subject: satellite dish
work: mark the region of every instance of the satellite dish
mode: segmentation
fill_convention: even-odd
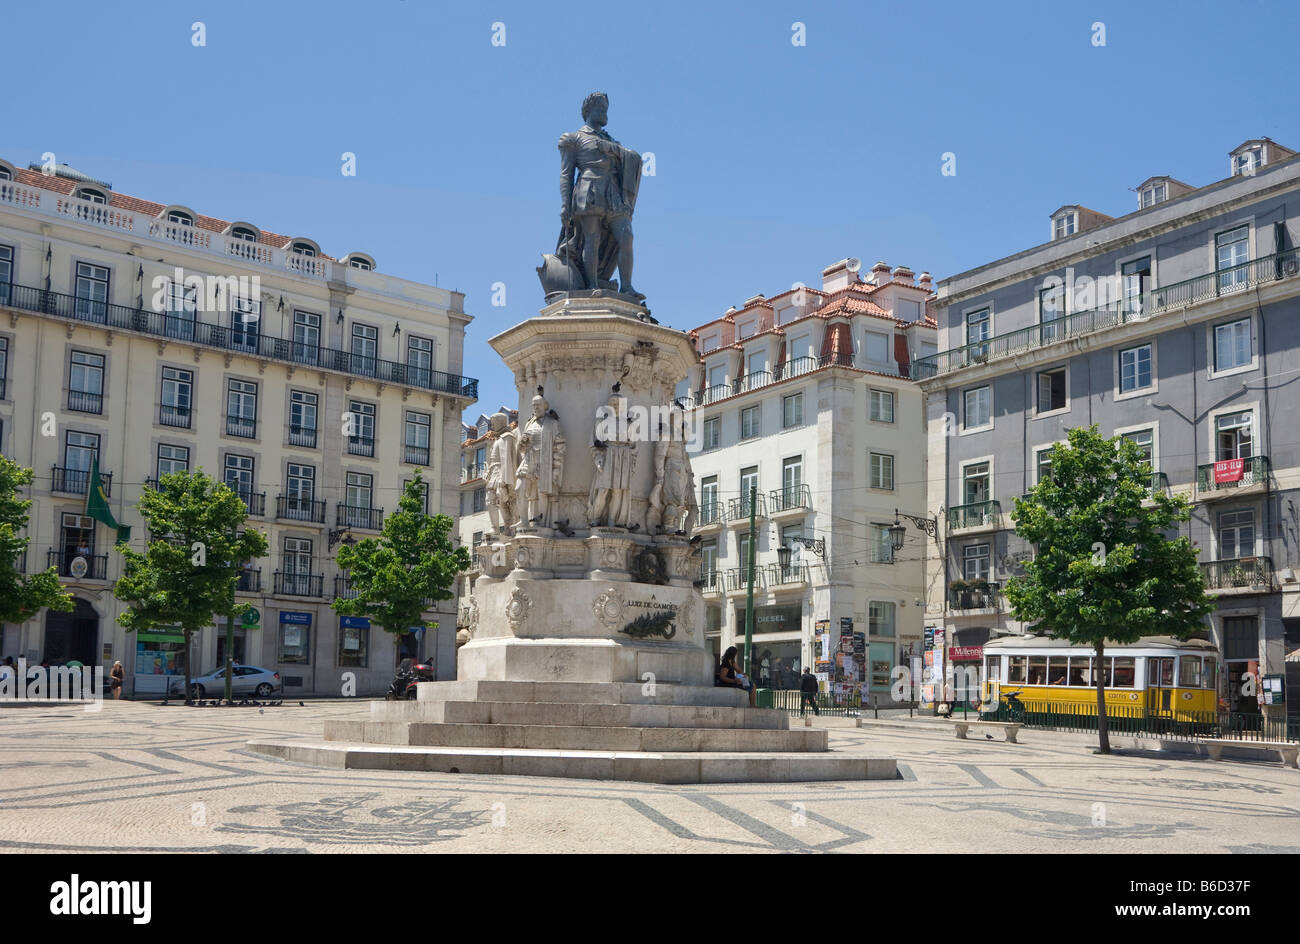
[[[78,579],[84,578],[88,570],[88,563],[83,556],[77,556],[70,562],[69,569],[71,576]]]

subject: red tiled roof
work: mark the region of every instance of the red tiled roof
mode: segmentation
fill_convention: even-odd
[[[100,189],[97,185],[48,174],[35,170],[18,168],[16,183],[70,195],[80,186],[95,186]],[[162,204],[121,193],[106,191],[109,197],[108,205],[130,212],[138,212],[155,218],[172,204]],[[195,228],[223,234],[232,223],[217,218],[199,215],[195,219]],[[262,230],[258,242],[280,249],[285,249],[294,238]],[[319,257],[335,261],[334,257],[321,253]]]

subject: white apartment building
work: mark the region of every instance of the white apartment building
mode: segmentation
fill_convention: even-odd
[[[698,449],[691,453],[701,509],[694,533],[701,538],[701,576],[706,603],[706,632],[716,651],[744,643],[750,489],[757,489],[754,600],[754,674],[760,686],[793,689],[804,666],[810,665],[841,693],[851,688],[886,699],[892,667],[921,649],[923,598],[922,564],[930,537],[907,522],[903,547],[895,550],[888,530],[901,514],[925,517],[925,454],[922,396],[910,376],[911,361],[936,351],[936,324],[929,309],[933,296],[930,275],[878,262],[864,281],[855,260],[843,260],[823,270],[821,289],[798,287],[769,299],[759,294],[691,332],[702,362],[678,392],[693,418]],[[791,548],[790,563],[783,565],[779,548]],[[839,659],[841,640],[852,661]]]
[[[110,528],[85,516],[90,470],[97,461],[116,522],[132,528],[130,544],[141,549],[147,537],[135,503],[159,476],[179,469],[202,469],[223,479],[246,499],[250,525],[268,532],[270,555],[251,563],[237,593],[257,611],[234,631],[234,658],[280,672],[287,694],[339,694],[345,673],[353,673],[358,695],[385,689],[399,652],[393,636],[359,618],[339,618],[328,604],[352,591],[332,560],[339,542],[375,535],[417,468],[425,469],[430,513],[458,514],[460,413],[476,396],[476,381],[461,375],[465,326],[463,295],[383,274],[365,252],[332,258],[307,236],[278,236],[247,221],[222,221],[184,206],[139,200],[69,168],[22,168],[0,160],[0,451],[35,472],[24,570],[57,568],[77,604],[70,614],[44,612],[22,624],[2,627],[0,653],[39,662],[124,663],[128,696],[163,692],[170,672],[181,673],[179,636],[168,632],[126,634],[116,621],[123,608],[112,592],[122,564]],[[418,640],[419,654],[438,663],[439,678],[455,678],[454,599],[427,615],[441,625]],[[191,656],[196,675],[224,662],[224,625],[199,633]]]

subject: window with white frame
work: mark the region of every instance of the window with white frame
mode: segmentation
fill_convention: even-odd
[[[1042,371],[1037,374],[1037,398],[1036,405],[1038,414],[1063,409],[1067,406],[1066,368],[1058,368],[1052,370]]]
[[[367,374],[375,373],[378,348],[378,329],[372,326],[358,323],[354,323],[352,327],[351,346],[351,362],[353,372]]]
[[[0,336],[0,400],[5,399],[7,395],[8,365],[8,339]]]
[[[1255,517],[1252,509],[1221,512],[1218,516],[1218,560],[1229,560],[1255,556]]]
[[[1128,393],[1150,388],[1153,383],[1152,360],[1153,344],[1147,343],[1132,348],[1122,349],[1119,353],[1120,393]]]
[[[294,311],[293,338],[291,355],[294,360],[302,363],[313,364],[319,363],[321,330],[321,315],[310,312]]]
[[[749,337],[755,334],[757,323],[757,318],[751,318],[740,322],[737,326],[737,339],[743,339]]]
[[[962,553],[962,568],[963,576],[966,581],[987,580],[991,572],[991,562],[990,545],[985,543],[964,546]]]
[[[964,391],[964,426],[968,429],[979,428],[988,425],[991,421],[991,390],[988,385]]]
[[[250,456],[227,454],[224,461],[224,483],[246,501],[253,492],[254,474],[254,458]]]
[[[1043,342],[1055,340],[1059,336],[1061,326],[1055,323],[1066,315],[1065,289],[1063,284],[1040,289],[1039,294],[1040,337]]]
[[[1248,261],[1249,254],[1248,241],[1248,226],[1241,226],[1231,230],[1217,234],[1215,238],[1216,258],[1216,269],[1219,273],[1218,284],[1220,292],[1228,291],[1245,286],[1248,279],[1248,273],[1244,264]]]
[[[75,318],[99,322],[106,322],[109,291],[109,268],[86,263],[78,263],[76,267],[75,292]]]
[[[870,601],[869,606],[869,634],[873,637],[893,638],[895,634],[895,603],[887,601]]]
[[[1054,239],[1059,239],[1075,234],[1077,227],[1077,213],[1074,211],[1068,211],[1057,215],[1053,221],[1053,235]]]
[[[869,547],[870,561],[876,563],[893,563],[894,557],[892,538],[889,532],[889,525],[872,523],[870,527],[870,534],[871,542]]]
[[[1126,314],[1142,314],[1142,294],[1151,287],[1151,256],[1144,256],[1121,264],[1121,272],[1123,303],[1123,309]]]
[[[719,345],[720,337],[718,333],[714,332],[704,336],[700,340],[700,353],[702,354],[716,349]]]
[[[1213,330],[1213,338],[1215,371],[1219,372],[1250,365],[1252,357],[1251,319],[1247,317],[1224,324],[1216,325]]]
[[[1036,456],[1036,477],[1035,482],[1041,482],[1050,478],[1052,465],[1051,456],[1051,446],[1037,450]]]
[[[365,473],[351,473],[346,474],[345,503],[350,509],[371,509],[373,505],[373,476]]]
[[[989,308],[984,308],[966,314],[965,318],[966,336],[966,345],[974,344],[988,339],[991,335],[991,317]]]
[[[895,396],[892,391],[869,389],[868,393],[869,405],[869,417],[871,421],[887,423],[894,423]]]
[[[431,386],[431,375],[434,365],[434,345],[431,339],[413,335],[407,335],[407,356],[406,360],[408,371],[412,373],[412,379],[421,386]]]
[[[11,295],[11,286],[13,274],[13,267],[14,251],[12,246],[0,245],[0,304],[7,303]]]
[[[760,435],[761,430],[759,405],[743,408],[740,412],[740,436],[742,440],[756,437]]]
[[[230,236],[235,239],[247,242],[258,242],[258,236],[255,231],[247,227],[240,226],[236,226],[231,229]]]
[[[968,505],[984,503],[989,500],[991,489],[990,462],[980,462],[964,466],[962,474],[964,503]]]
[[[710,449],[717,448],[720,443],[720,417],[715,416],[704,419],[702,426],[702,449]]]
[[[869,455],[869,483],[872,488],[891,490],[894,488],[894,456],[887,454],[872,452]]]
[[[1139,197],[1140,208],[1146,208],[1156,204],[1162,202],[1166,199],[1167,188],[1164,182],[1149,185],[1141,189]]]
[[[783,411],[783,426],[787,428],[802,425],[804,421],[803,414],[803,392],[798,392],[783,397],[782,403]]]
[[[259,327],[261,302],[257,299],[248,299],[236,296],[231,299],[231,342],[233,347],[254,351],[258,348]]]
[[[869,331],[865,333],[864,352],[866,359],[869,363],[877,365],[887,365],[891,360],[889,353],[889,335],[878,332]]]
[[[1122,434],[1124,438],[1134,443],[1142,453],[1148,464],[1154,468],[1153,454],[1154,434],[1154,429],[1143,429],[1145,430],[1132,431]]]
[[[159,480],[164,476],[172,473],[188,471],[189,465],[189,447],[164,444],[159,444],[157,452],[157,476]]]
[[[1248,411],[1219,414],[1216,418],[1215,424],[1216,432],[1216,462],[1253,457],[1253,411]]]
[[[160,423],[164,425],[188,428],[191,424],[191,415],[193,376],[192,371],[175,368],[163,367],[162,371],[160,401]]]

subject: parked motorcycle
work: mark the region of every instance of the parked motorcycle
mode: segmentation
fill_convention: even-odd
[[[386,700],[414,700],[417,696],[416,686],[421,682],[431,681],[435,680],[434,666],[416,662],[410,658],[402,660],[386,694]]]

